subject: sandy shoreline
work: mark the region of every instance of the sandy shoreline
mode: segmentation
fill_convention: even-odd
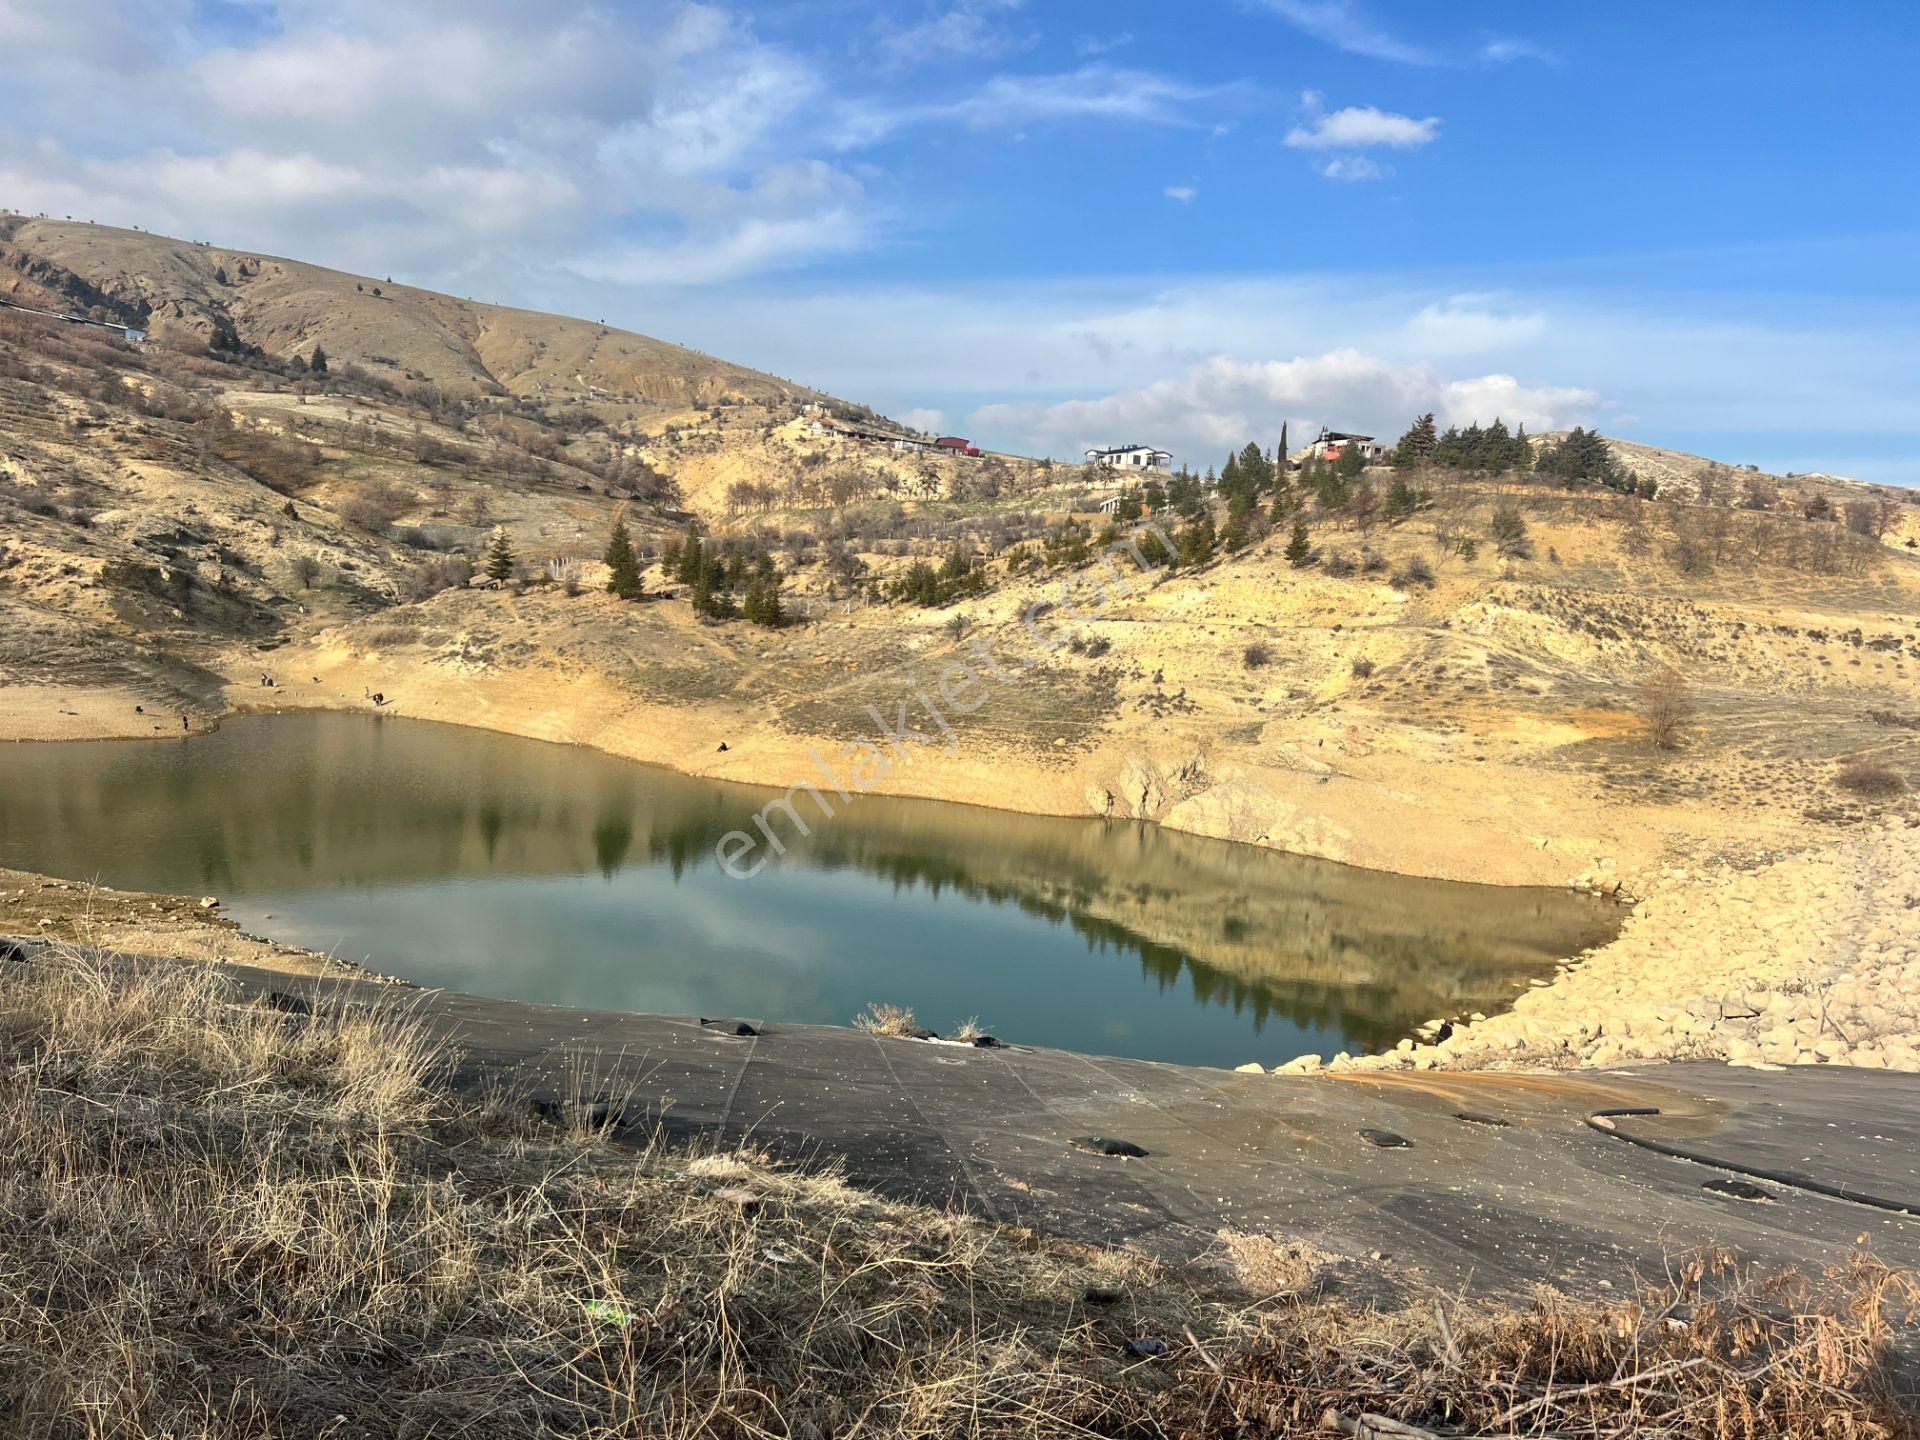
[[[1325,1067],[1336,1071],[1606,1067],[1653,1060],[1716,1059],[1753,1068],[1815,1063],[1920,1071],[1920,825],[1903,819],[1883,822],[1842,841],[1752,862],[1729,856],[1700,865],[1663,864],[1620,881],[1637,899],[1617,940],[1561,967],[1552,981],[1522,993],[1506,1013],[1454,1020],[1444,1038],[1371,1057],[1335,1056]],[[1306,1056],[1278,1068],[1289,1074],[1320,1068],[1322,1057]]]

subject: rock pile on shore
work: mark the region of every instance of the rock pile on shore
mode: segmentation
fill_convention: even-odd
[[[1626,892],[1640,897],[1616,941],[1566,964],[1552,982],[1522,993],[1509,1013],[1453,1021],[1445,1040],[1366,1057],[1335,1056],[1331,1070],[1598,1067],[1666,1059],[1713,1058],[1755,1066],[1824,1063],[1920,1071],[1920,826],[1895,819],[1839,844],[1781,857],[1747,869],[1726,861],[1699,868],[1671,866],[1623,879]],[[1289,1074],[1320,1067],[1320,1057],[1304,1057],[1279,1068]]]

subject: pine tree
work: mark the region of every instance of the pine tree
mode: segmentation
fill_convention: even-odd
[[[742,614],[748,621],[769,628],[777,628],[783,624],[784,618],[780,600],[780,580],[778,575],[756,574],[755,579],[749,584],[742,608]]]
[[[1220,540],[1223,547],[1230,552],[1242,549],[1252,537],[1252,519],[1255,501],[1251,496],[1236,497],[1229,505],[1225,524],[1221,532]]]
[[[617,514],[614,520],[604,558],[610,572],[607,588],[610,593],[622,599],[633,599],[641,594],[641,577],[630,534],[623,514]]]
[[[1243,480],[1240,457],[1237,453],[1229,453],[1224,465],[1219,473],[1217,488],[1224,493],[1229,493],[1239,488]]]
[[[1429,463],[1434,457],[1438,444],[1433,413],[1429,412],[1416,419],[1400,439],[1394,452],[1393,464],[1400,468]]]
[[[1269,487],[1272,477],[1271,466],[1257,444],[1250,441],[1239,454],[1239,467],[1243,482],[1252,493],[1257,494]]]
[[[515,555],[505,529],[496,529],[488,549],[485,564],[485,572],[492,581],[504,582],[513,576],[515,564]]]
[[[1403,475],[1396,474],[1386,493],[1382,509],[1383,517],[1392,522],[1406,518],[1413,513],[1417,505],[1416,494]]]
[[[1495,511],[1490,523],[1489,534],[1495,542],[1499,554],[1506,558],[1530,558],[1532,549],[1524,519],[1518,510],[1508,506],[1503,506]]]
[[[1204,564],[1213,557],[1217,544],[1216,532],[1210,513],[1203,511],[1196,521],[1179,532],[1176,543],[1181,563],[1188,565]]]
[[[1340,509],[1346,505],[1351,497],[1351,488],[1347,476],[1337,464],[1323,467],[1316,474],[1318,498],[1320,509],[1331,511]]]
[[[1312,562],[1313,552],[1307,527],[1303,520],[1296,520],[1293,525],[1290,538],[1284,552],[1287,560],[1295,568],[1305,568]]]
[[[704,616],[713,614],[713,592],[711,575],[705,564],[699,564],[690,583],[691,587],[690,603],[695,614]],[[699,551],[690,545],[690,550],[697,555]]]
[[[313,352],[309,365],[311,373],[318,375],[328,373],[328,359],[323,348],[316,346]]]
[[[708,567],[701,542],[697,536],[688,535],[681,551],[675,577],[679,582],[698,587],[706,575]]]
[[[1512,439],[1502,420],[1497,417],[1483,433],[1481,439],[1480,452],[1476,459],[1478,468],[1487,471],[1504,471],[1512,466]]]

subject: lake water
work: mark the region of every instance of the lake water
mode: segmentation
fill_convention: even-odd
[[[179,740],[0,745],[0,864],[127,888],[218,895],[244,928],[426,983],[500,996],[599,1008],[845,1024],[870,1001],[911,1006],[923,1024],[942,1031],[971,1016],[1008,1041],[1212,1065],[1386,1048],[1432,1016],[1501,1008],[1557,958],[1611,937],[1620,919],[1614,906],[1569,892],[1473,886],[1387,875],[1115,821],[1038,818],[933,802],[860,797],[751,879],[731,878],[714,855],[721,836],[752,824],[774,791],[689,778],[584,750],[426,722],[316,714],[238,719],[211,735]]]

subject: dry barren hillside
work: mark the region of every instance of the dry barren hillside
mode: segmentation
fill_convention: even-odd
[[[1830,506],[1837,514],[1849,503],[1885,501],[1904,508],[1908,493],[1896,487],[1874,484],[1824,472],[1779,475],[1757,468],[1610,436],[1605,441],[1619,467],[1643,479],[1651,479],[1667,498],[1748,509],[1802,511],[1810,504]],[[1910,511],[1901,512],[1883,539],[1907,549],[1910,538],[1920,546],[1920,525]],[[1560,443],[1568,432],[1547,432],[1535,438],[1537,449]]]
[[[109,318],[145,316],[151,333],[163,344],[200,349],[222,329],[274,356],[290,359],[321,347],[333,360],[352,362],[391,376],[514,396],[602,401],[637,420],[724,401],[773,402],[823,398],[792,383],[656,339],[587,321],[480,303],[393,283],[390,278],[355,276],[293,260],[102,226],[13,216],[0,221],[0,296],[57,308],[103,306]]]
[[[693,772],[787,786],[957,666],[1014,656],[984,703],[881,777],[879,789],[1062,814],[1099,813],[1385,868],[1460,878],[1540,882],[1728,841],[1775,844],[1900,812],[1920,767],[1920,643],[1911,626],[1920,579],[1905,496],[1843,486],[1823,511],[1805,494],[1721,467],[1646,499],[1560,479],[1421,472],[1419,505],[1387,519],[1384,471],[1337,505],[1292,481],[1227,538],[1225,505],[1160,518],[1183,554],[1104,592],[1095,583],[1105,517],[1073,512],[1095,477],[1014,457],[931,457],[860,444],[815,423],[831,402],[715,360],[582,323],[476,306],[283,262],[92,227],[9,222],[3,281],[26,299],[172,317],[144,347],[86,328],[0,313],[0,734],[140,735],[206,725],[238,707],[361,706],[591,744]],[[692,613],[685,572],[661,562],[696,525],[743,578],[778,576],[786,624],[776,629]],[[1639,687],[1669,665],[1687,677],[1695,713],[1676,749],[1650,745]],[[600,558],[616,514],[635,530],[650,600],[614,600]],[[608,399],[618,356],[662,378]],[[498,536],[513,553],[502,584],[477,571]],[[1865,789],[1841,782],[1856,761],[1885,779]],[[1310,532],[1305,564],[1288,554],[1295,519]],[[211,351],[199,326],[232,328]]]
[[[161,348],[246,362],[251,356],[301,367],[322,350],[336,373],[346,366],[418,395],[424,386],[474,411],[593,440],[674,478],[680,502],[712,519],[830,498],[966,499],[1043,487],[1049,476],[1017,456],[978,460],[894,451],[816,433],[810,422],[823,414],[876,423],[866,408],[700,352],[600,323],[481,303],[277,257],[109,227],[0,214],[0,300],[144,327]]]

